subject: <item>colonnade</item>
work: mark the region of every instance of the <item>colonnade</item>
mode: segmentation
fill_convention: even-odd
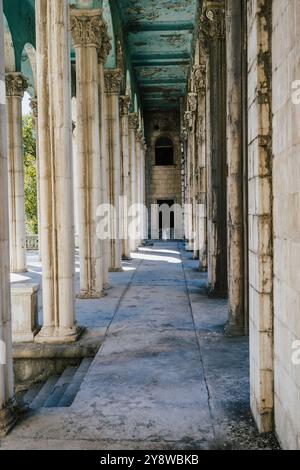
[[[126,70],[106,69],[105,64],[111,48],[107,25],[101,9],[77,9],[69,6],[69,1],[53,0],[37,0],[35,5],[36,19],[36,46],[37,74],[36,95],[31,101],[33,120],[37,138],[37,166],[39,241],[42,265],[43,301],[43,324],[34,341],[41,343],[67,343],[77,341],[82,331],[76,320],[74,276],[75,270],[74,215],[76,208],[79,235],[80,285],[78,296],[82,299],[102,298],[109,286],[108,271],[122,271],[122,258],[130,259],[131,252],[137,250],[142,237],[131,240],[127,233],[128,220],[125,216],[119,219],[119,212],[123,215],[123,201],[130,216],[131,204],[145,202],[145,163],[143,130],[131,98],[122,87]],[[15,410],[12,359],[10,291],[10,272],[26,272],[26,242],[22,129],[22,99],[28,84],[21,72],[5,74],[3,5],[0,1],[0,187],[1,196],[0,219],[0,373],[0,434],[7,432],[15,419]],[[72,142],[71,81],[71,37],[76,53],[76,121],[75,146]],[[100,209],[102,204],[112,204],[118,217],[111,216],[109,239],[102,239],[99,233]],[[143,218],[138,215],[140,226]],[[75,160],[76,172],[72,172]]]

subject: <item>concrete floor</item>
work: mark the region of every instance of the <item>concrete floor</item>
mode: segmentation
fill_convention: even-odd
[[[141,248],[133,257],[133,262],[125,262],[125,272],[111,274],[111,287],[106,298],[96,301],[77,301],[78,322],[103,334],[104,340],[71,408],[41,409],[24,416],[9,436],[0,441],[0,449],[217,449],[240,448],[245,449],[276,448],[277,444],[273,435],[258,436],[249,412],[248,338],[224,338],[223,329],[227,316],[226,301],[208,299],[205,293],[206,275],[197,271],[197,262],[191,259],[191,254],[184,251],[183,244],[174,242],[156,242],[153,247]],[[30,278],[37,281],[40,274],[40,266],[34,255],[30,255]]]

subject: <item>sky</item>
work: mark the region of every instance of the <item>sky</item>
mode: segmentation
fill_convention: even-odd
[[[26,92],[25,91],[24,97],[22,101],[22,115],[25,115],[31,113],[30,102],[30,95]]]

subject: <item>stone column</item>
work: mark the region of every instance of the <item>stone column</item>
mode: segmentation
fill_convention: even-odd
[[[147,150],[147,146],[144,139],[143,138],[141,149],[141,203],[143,207],[142,220],[142,238],[143,240],[148,238],[147,222],[148,218],[147,216],[146,201],[146,163],[145,158]]]
[[[97,210],[101,202],[101,161],[99,101],[98,53],[101,43],[102,10],[98,9],[85,10],[71,8],[71,28],[74,46],[76,53],[76,82],[77,104],[77,123],[76,127],[77,139],[77,170],[78,178],[77,185],[79,225],[80,282],[80,292],[79,297],[83,299],[94,298],[101,298],[103,294],[103,281],[102,264],[103,258],[102,243],[97,234]]]
[[[122,245],[122,255],[124,260],[130,260],[130,247],[128,235],[128,208],[130,205],[130,182],[129,159],[129,117],[130,97],[125,95],[120,97],[121,132],[122,161],[122,195],[124,199],[122,230],[124,239]]]
[[[4,435],[9,431],[16,421],[16,403],[14,397],[14,383],[13,370],[12,347],[10,283],[9,237],[8,189],[7,139],[7,122],[6,107],[5,84],[4,32],[3,17],[3,1],[0,0],[0,198],[1,202],[0,207],[0,436]]]
[[[207,81],[206,64],[195,65],[193,71],[193,78],[198,100],[197,123],[198,168],[198,222],[197,226],[198,234],[199,264],[199,269],[205,273],[207,270],[207,167],[206,160],[207,156],[206,139],[206,97]]]
[[[37,195],[37,206],[38,228],[38,235],[39,257],[40,262],[41,260],[41,244],[40,237],[41,221],[40,198],[40,174],[39,165],[40,167],[39,158],[39,153],[38,130],[38,102],[36,98],[32,98],[30,102],[31,110],[32,108],[33,124],[35,132],[36,142],[36,173]]]
[[[193,148],[193,116],[192,112],[188,110],[184,114],[184,127],[186,134],[186,198],[185,219],[185,223],[186,251],[193,251],[193,217],[192,190],[192,170]]]
[[[109,160],[107,150],[107,140],[106,117],[107,113],[106,108],[105,80],[104,71],[104,66],[111,48],[110,39],[108,33],[108,27],[104,20],[101,29],[101,45],[98,54],[98,73],[99,85],[98,89],[100,116],[100,126],[99,130],[100,134],[101,158],[100,157],[101,175],[101,200],[102,204],[108,204],[110,199],[109,190]],[[102,241],[102,251],[103,261],[102,266],[103,286],[104,290],[109,290],[109,275],[110,253],[110,239],[106,239]]]
[[[229,319],[226,331],[228,335],[244,335],[248,332],[247,320],[245,316],[244,279],[245,275],[244,266],[244,255],[245,251],[244,238],[244,218],[243,157],[243,106],[244,102],[242,74],[243,68],[243,46],[244,40],[242,20],[242,2],[234,0],[226,0],[226,36],[227,68],[227,146],[227,215],[228,237],[228,283],[229,305]]]
[[[136,167],[137,163],[136,156],[136,133],[139,124],[138,117],[137,113],[129,113],[129,137],[130,159],[130,196],[131,194],[130,201],[131,205],[136,204],[137,202],[137,180]],[[133,252],[137,250],[138,245],[138,241],[136,238],[136,234],[130,234],[130,251]],[[131,219],[129,216],[129,220]]]
[[[9,192],[10,246],[10,258],[11,272],[20,273],[27,271],[26,246],[25,209],[24,186],[24,161],[23,146],[22,123],[22,100],[24,93],[28,86],[27,81],[20,72],[6,74],[7,113],[8,123],[8,154]]]
[[[74,225],[73,202],[72,163],[72,152],[71,85],[69,19],[69,9],[67,0],[36,0],[37,86],[38,108],[38,122],[40,169],[41,236],[41,245],[43,260],[43,327],[34,340],[41,342],[70,342],[76,340],[80,332],[75,320],[74,267]]]
[[[189,111],[191,114],[192,126],[190,136],[190,143],[191,147],[190,158],[190,202],[192,206],[192,227],[193,237],[192,242],[193,258],[197,260],[199,256],[198,241],[198,222],[197,199],[197,191],[196,180],[197,172],[198,150],[196,143],[196,123],[197,99],[197,94],[191,91],[188,95],[188,103]]]
[[[117,69],[105,71],[106,113],[107,147],[107,151],[109,158],[109,174],[110,202],[115,212],[111,214],[111,228],[110,257],[110,263],[109,270],[112,272],[118,272],[122,271],[122,248],[120,236],[120,230],[121,224],[119,218],[119,207],[121,192],[121,136],[120,123],[119,100],[120,86],[122,78],[121,70]]]
[[[226,211],[226,92],[225,37],[224,24],[225,14],[223,2],[206,1],[200,28],[207,40],[210,71],[209,75],[210,79],[210,156],[209,169],[210,173],[208,178],[210,185],[209,189],[210,195],[208,202],[208,247],[209,261],[208,265],[209,285],[209,295],[219,297],[226,297],[227,293],[227,234]]]
[[[141,203],[141,165],[142,153],[143,137],[143,133],[141,129],[138,129],[136,133],[136,204],[140,205]],[[139,236],[137,242],[137,249],[140,244],[141,244],[142,240],[141,241],[142,223],[142,214],[140,211],[140,206],[139,208],[138,220],[139,232]]]

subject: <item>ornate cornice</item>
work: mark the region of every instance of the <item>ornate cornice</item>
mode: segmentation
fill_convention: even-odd
[[[6,95],[9,96],[16,96],[22,98],[23,98],[24,94],[24,93],[28,87],[28,81],[21,72],[16,72],[12,73],[7,73],[5,78],[6,82]]]
[[[193,113],[195,113],[197,109],[197,93],[189,93],[188,96],[187,101],[188,99],[189,111],[191,111]]]
[[[87,47],[85,46],[100,48],[102,44],[102,30],[104,21],[102,15],[102,9],[77,9],[73,7],[70,9],[71,25],[71,30],[74,46],[75,48],[80,47]]]
[[[105,92],[111,94],[118,94],[120,91],[120,87],[122,79],[122,73],[120,69],[108,69],[110,70],[105,70]]]
[[[224,2],[207,2],[200,20],[200,31],[202,31],[207,40],[221,39],[225,38],[225,11]]]
[[[128,116],[129,112],[129,110],[131,102],[130,97],[127,95],[124,95],[120,96],[120,115],[123,116]]]
[[[193,67],[193,75],[196,92],[200,93],[203,97],[206,93],[206,86],[207,86],[206,82],[207,78],[206,69],[206,65],[197,65]]]
[[[35,119],[38,118],[38,102],[37,98],[32,98],[30,101],[30,105],[32,112],[33,116]]]
[[[129,128],[136,131],[137,130],[139,126],[139,122],[138,115],[137,113],[129,113]]]

